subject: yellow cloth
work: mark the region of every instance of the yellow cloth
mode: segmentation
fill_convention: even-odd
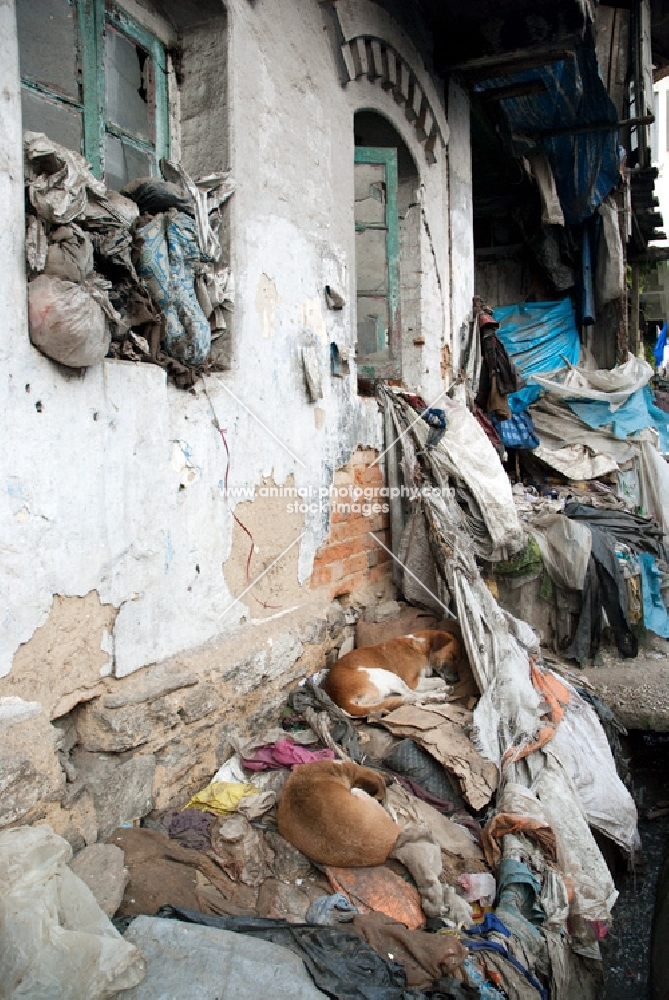
[[[221,782],[213,782],[198,792],[189,802],[186,808],[195,808],[221,815],[227,815],[235,812],[242,798],[258,793],[258,788],[251,783]]]

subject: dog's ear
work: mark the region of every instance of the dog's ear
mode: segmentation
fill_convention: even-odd
[[[448,666],[453,667],[457,666],[461,656],[461,647],[460,642],[456,636],[451,633],[445,632],[435,632],[432,640],[430,662],[433,668],[440,669]]]

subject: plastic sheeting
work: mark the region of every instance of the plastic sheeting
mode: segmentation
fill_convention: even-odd
[[[571,300],[566,298],[560,302],[523,303],[494,309],[494,316],[500,325],[497,335],[525,379],[542,372],[550,372],[563,366],[566,361],[575,366],[579,361],[580,343]],[[511,411],[517,413],[523,411],[540,396],[540,387],[531,384],[507,397]]]
[[[496,561],[518,551],[524,544],[523,532],[513,500],[510,481],[492,444],[476,419],[463,404],[446,400],[447,429],[435,447],[426,449],[430,428],[421,421],[415,423],[413,411],[408,409],[413,434],[425,452],[439,486],[444,489],[452,489],[452,481],[464,484],[478,507],[476,514],[483,519],[489,537],[479,547],[479,555],[492,561]]]
[[[591,535],[587,526],[560,514],[548,513],[534,518],[528,528],[539,546],[543,562],[552,580],[559,586],[567,589],[582,590],[591,550]]]
[[[510,130],[514,137],[527,137],[525,145],[536,142],[546,152],[552,168],[565,219],[568,224],[576,224],[590,218],[619,180],[621,156],[616,125],[618,116],[600,75],[595,46],[589,45],[577,49],[573,57],[499,78],[490,78],[479,84],[477,90],[540,81],[546,89],[536,94],[502,100],[499,104],[508,121]],[[582,131],[541,138],[541,133],[548,129],[606,121],[611,122],[611,128],[587,132]]]
[[[602,369],[588,371],[571,367],[567,373],[555,371],[550,375],[543,376],[536,374],[533,379],[540,387],[563,399],[576,400],[599,401],[609,404],[612,412],[626,402],[632,394],[647,384],[653,374],[653,369],[647,362],[630,355],[627,361],[613,369]]]
[[[655,517],[665,534],[669,532],[669,465],[654,445],[655,431],[647,428],[631,439],[619,439],[606,429],[592,430],[583,423],[564,402],[547,396],[539,400],[532,408],[532,416],[542,447],[534,452],[544,461],[574,479],[585,479],[588,463],[584,460],[589,456],[606,459],[604,465],[613,459],[619,466],[629,462],[633,462],[639,483],[641,504],[646,513]],[[571,469],[563,466],[566,447],[581,446],[584,461]],[[590,464],[594,467],[598,464],[593,460]]]
[[[442,562],[448,584],[455,596],[466,651],[482,695],[473,713],[474,739],[482,754],[500,765],[505,753],[513,746],[531,742],[542,727],[543,698],[533,685],[530,676],[529,655],[538,653],[538,642],[529,625],[502,612],[481,578],[466,538],[457,528],[450,497],[428,497],[425,502],[428,519],[449,557]],[[557,835],[559,868],[575,882],[570,914],[575,918],[608,921],[617,895],[612,879],[592,834],[575,783],[558,758],[552,742],[503,768],[504,779],[524,785],[540,800],[543,814]],[[581,764],[589,748],[574,746],[573,759]],[[583,934],[587,937],[588,929],[582,924]],[[577,924],[574,934],[580,936]]]
[[[631,394],[623,404],[616,408],[607,402],[592,400],[577,402],[567,401],[573,412],[590,427],[596,429],[603,426],[611,426],[614,435],[618,438],[625,439],[648,427],[653,427],[658,431],[660,451],[665,455],[669,450],[669,414],[665,413],[655,405],[652,390],[646,385]]]
[[[637,826],[637,811],[634,801],[618,775],[614,758],[603,728],[595,711],[572,688],[570,701],[552,742],[551,749],[559,758],[574,784],[589,825],[603,833],[618,844],[630,855],[641,847]]]
[[[641,571],[643,603],[643,615],[645,627],[663,638],[669,638],[669,616],[661,594],[661,586],[662,578],[655,559],[650,553],[640,552],[637,556]]]
[[[5,830],[0,836],[0,994],[8,1000],[27,998],[35,1000],[102,1000],[137,985],[145,975],[146,963],[138,949],[123,939],[100,908],[88,886],[71,871],[67,864],[72,858],[72,847],[46,825]]]

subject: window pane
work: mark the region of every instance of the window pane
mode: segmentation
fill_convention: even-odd
[[[355,165],[355,225],[370,224],[385,224],[386,199],[385,168],[384,164],[372,164],[360,163]]]
[[[388,303],[386,299],[372,298],[359,295],[357,299],[357,356],[370,363],[382,361],[390,358],[389,341]]]
[[[138,150],[109,133],[105,135],[105,179],[108,187],[117,191],[130,181],[142,177],[147,177],[155,174],[155,157],[150,153]]]
[[[21,93],[22,105],[22,127],[26,130],[45,133],[52,140],[77,152],[82,152],[82,123],[81,114],[76,110],[58,102],[48,100],[22,87]]]
[[[386,295],[388,289],[387,268],[386,230],[364,230],[356,233],[356,262],[357,288],[358,294],[370,293]]]
[[[145,50],[107,24],[105,31],[105,61],[106,117],[118,126],[134,136],[149,141],[153,140],[152,113],[154,99],[152,60]]]
[[[17,0],[17,28],[19,44],[20,71],[23,76],[62,92],[78,101],[80,99],[77,72],[76,28],[77,14],[75,3],[67,0]]]

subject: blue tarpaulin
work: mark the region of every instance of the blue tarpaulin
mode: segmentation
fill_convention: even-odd
[[[572,365],[579,364],[580,342],[571,299],[566,298],[559,302],[525,303],[496,308],[493,316],[500,325],[497,335],[522,375],[528,379],[532,374],[551,371],[565,366],[565,359]],[[513,413],[522,412],[540,396],[540,386],[530,384],[508,397],[509,406]]]
[[[566,222],[576,224],[590,218],[609,193],[619,183],[621,156],[617,125],[617,112],[601,77],[594,47],[587,45],[575,53],[574,58],[567,58],[541,67],[481,81],[475,89],[480,92],[514,84],[541,82],[545,88],[542,92],[500,100],[499,104],[505,114],[515,143],[522,137],[543,147],[550,161]],[[569,132],[570,125],[581,129],[587,122],[600,126],[589,132]],[[610,129],[601,127],[610,122]]]
[[[656,367],[660,367],[663,361],[664,349],[667,342],[667,324],[665,320],[660,331],[653,351],[655,359]]]
[[[669,616],[661,594],[660,586],[661,582],[661,575],[654,558],[650,553],[640,552],[637,556],[641,571],[644,626],[663,638],[669,638]]]
[[[626,439],[647,427],[656,427],[660,437],[659,448],[662,453],[669,453],[669,414],[665,413],[656,406],[651,388],[647,385],[631,394],[627,401],[613,411],[609,403],[597,401],[566,401],[569,407],[585,424],[594,429],[611,426],[614,435],[620,439]]]

